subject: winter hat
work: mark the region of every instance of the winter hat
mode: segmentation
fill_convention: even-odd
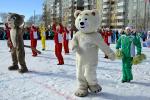
[[[127,29],[132,30],[132,28],[128,26],[128,27],[125,28],[125,30],[129,30]]]

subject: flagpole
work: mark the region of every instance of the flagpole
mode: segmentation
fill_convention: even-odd
[[[147,29],[149,29],[149,25],[150,17],[149,19],[150,15],[149,17],[150,13],[150,0],[148,2],[148,13],[147,18],[148,16],[147,25]]]
[[[136,29],[139,27],[137,27],[138,15],[138,0],[136,0]]]
[[[144,10],[144,32],[146,29],[146,2],[145,0],[145,4],[144,7],[145,5]]]

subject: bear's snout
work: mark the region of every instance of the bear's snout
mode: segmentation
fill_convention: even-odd
[[[84,22],[80,22],[80,25],[84,25]]]

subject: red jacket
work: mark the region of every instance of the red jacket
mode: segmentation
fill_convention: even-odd
[[[108,31],[103,31],[102,34],[103,40],[104,38],[105,43],[109,44],[108,41],[108,37],[111,36],[112,32]]]
[[[69,32],[65,26],[64,29],[63,40],[67,40],[67,34],[69,34]]]
[[[58,32],[54,31],[54,40],[55,44],[59,44],[58,36]]]
[[[32,26],[33,28],[30,29],[30,40],[35,40],[33,39],[37,40],[34,38],[34,32],[37,32],[37,29],[36,28]]]

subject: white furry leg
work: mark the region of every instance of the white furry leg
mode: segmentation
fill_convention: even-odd
[[[84,76],[85,69],[83,65],[82,67],[79,62],[79,65],[77,67],[77,73],[78,87],[80,87],[76,90],[75,95],[80,97],[84,97],[84,96],[88,95],[88,84],[86,78]]]
[[[94,85],[89,85],[88,87],[91,92],[96,93],[100,92],[102,89],[102,87],[98,84]]]
[[[76,90],[75,95],[80,97],[84,97],[88,95],[88,87],[83,85],[81,86]]]
[[[94,85],[98,83],[97,79],[96,70],[96,66],[92,65],[87,65],[85,68],[85,77],[87,81],[88,85]]]

